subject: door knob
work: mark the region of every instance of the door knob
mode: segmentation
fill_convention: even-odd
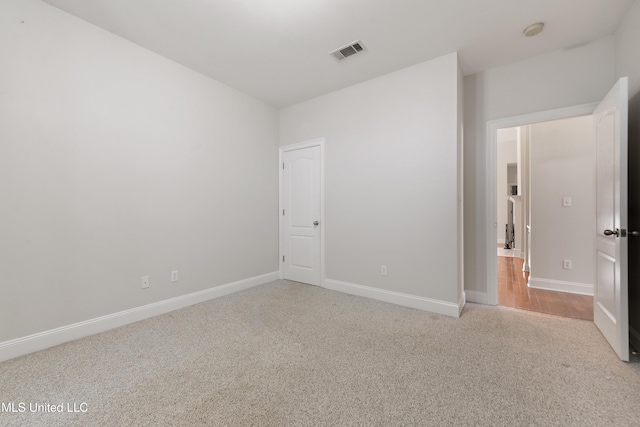
[[[603,234],[606,236],[610,236],[614,235],[617,237],[619,237],[620,236],[619,229],[617,229],[614,231],[607,229],[605,229]]]
[[[640,232],[638,231],[629,231],[629,236],[631,236],[635,237],[640,236]]]
[[[313,222],[314,227],[315,226],[318,226],[319,224],[319,223],[317,220]]]

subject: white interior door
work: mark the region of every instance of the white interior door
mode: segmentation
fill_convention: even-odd
[[[596,109],[594,114],[596,149],[596,255],[595,259],[596,271],[594,295],[594,322],[620,358],[625,361],[629,361],[627,251],[627,132],[628,86],[627,78],[622,77]]]
[[[321,237],[320,228],[324,225],[319,223],[321,218],[321,150],[319,145],[306,148],[283,152],[283,233],[283,249],[284,279],[315,285],[321,285]]]

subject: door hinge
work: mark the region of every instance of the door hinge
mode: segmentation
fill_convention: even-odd
[[[283,254],[283,262],[285,262],[285,257]]]
[[[282,213],[283,217],[285,215],[285,211],[283,208],[283,215]]]
[[[282,168],[284,171],[285,167],[285,163],[282,163]]]

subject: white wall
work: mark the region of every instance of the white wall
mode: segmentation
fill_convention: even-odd
[[[486,217],[487,179],[486,157],[487,147],[485,139],[487,121],[569,106],[600,101],[615,82],[614,71],[614,37],[607,37],[574,49],[558,51],[509,64],[466,77],[465,82],[465,227],[465,289],[474,291],[477,296],[487,292],[486,278],[487,270],[486,248],[487,244],[486,227],[495,220]]]
[[[594,233],[595,227],[595,189],[593,120],[591,115],[582,117],[535,124],[531,126],[530,154],[531,168],[531,245],[530,286],[535,287],[580,293],[592,294],[594,273],[593,260],[595,249]],[[572,207],[563,207],[562,197],[572,197]],[[564,259],[572,261],[572,270],[563,269]]]
[[[36,0],[6,0],[0,3],[0,182],[0,257],[2,293],[0,300],[0,342],[278,270],[277,111],[263,103]],[[140,282],[142,275],[151,275],[151,288],[141,291]],[[170,284],[170,270],[180,269],[179,284]]]
[[[280,144],[285,145],[321,137],[326,138],[326,273],[328,279],[403,293],[456,304],[461,297],[457,267],[459,240],[456,217],[459,173],[457,139],[461,131],[458,121],[458,55],[454,53],[283,109],[280,116]],[[381,264],[388,265],[388,277],[380,276]]]
[[[629,76],[629,93],[631,97],[640,92],[640,54],[638,47],[640,40],[640,0],[635,0],[615,34],[615,53],[616,75],[618,77]]]
[[[517,155],[517,128],[499,129],[496,151],[497,158],[496,163],[496,175],[497,227],[497,243],[505,243],[505,225],[507,222],[507,205],[508,185],[508,164],[517,164],[518,160]]]

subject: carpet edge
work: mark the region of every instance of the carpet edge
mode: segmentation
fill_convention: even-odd
[[[276,271],[195,292],[114,313],[45,331],[7,341],[0,343],[0,362],[4,361],[51,347],[88,336],[103,332],[122,326],[220,297],[277,280],[280,272]]]

